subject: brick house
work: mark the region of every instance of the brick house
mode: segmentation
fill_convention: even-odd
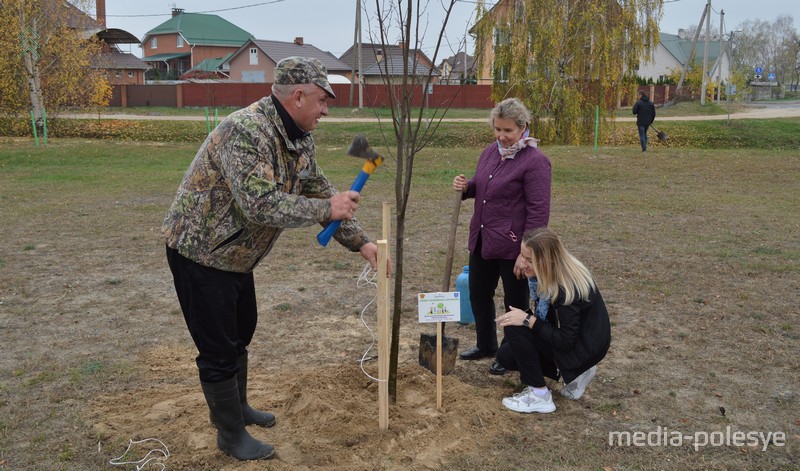
[[[106,70],[106,77],[110,85],[140,85],[145,83],[145,73],[150,67],[140,59],[130,53],[123,52],[117,48],[116,44],[112,44],[108,46],[104,46],[99,63],[99,67]],[[102,32],[97,35],[101,37]],[[136,44],[139,44],[137,39]]]
[[[305,44],[302,37],[296,37],[293,42],[251,39],[246,42],[226,60],[221,65],[222,71],[228,73],[231,81],[238,82],[261,83],[269,83],[273,81],[275,64],[286,57],[297,56],[317,58],[327,69],[329,76],[342,75],[349,78],[351,69],[330,53],[325,52],[310,44]]]
[[[66,16],[66,23],[69,28],[83,31],[84,37],[98,40],[101,44],[101,52],[99,57],[93,58],[92,67],[103,70],[110,85],[126,84],[144,84],[144,72],[149,68],[146,64],[132,54],[121,51],[118,45],[125,44],[139,44],[139,40],[129,32],[119,29],[106,27],[105,0],[96,0],[96,18],[93,18],[66,0],[62,2],[65,9],[60,13]]]
[[[672,70],[681,70],[684,63],[688,62],[692,40],[680,29],[678,35],[659,32],[659,42],[649,56],[640,58],[636,72],[639,77],[656,81],[665,79]],[[511,39],[496,27],[491,38],[483,38],[483,43],[476,43],[476,53],[482,57],[478,78],[478,84],[491,84],[496,81],[506,81],[507,69],[494,67],[495,48],[508,44]],[[471,34],[476,35],[477,25],[490,20],[494,25],[519,21],[524,8],[524,0],[499,0],[470,30]],[[716,36],[709,44],[708,58],[709,68],[715,67],[713,77],[719,77],[723,83],[729,78],[731,60],[728,43]],[[702,63],[703,43],[699,41],[695,54],[695,63]]]
[[[450,84],[472,83],[477,83],[477,62],[474,57],[464,52],[460,52],[455,55],[447,58],[440,63],[439,68],[441,75],[439,83]]]
[[[364,83],[380,84],[384,82],[380,76],[387,66],[389,75],[396,77],[402,74],[403,68],[403,45],[384,45],[373,43],[361,43],[361,64],[363,68]],[[436,81],[440,74],[438,70],[432,62],[420,49],[409,49],[409,70],[416,59],[417,66],[414,71],[410,70],[412,75],[427,76],[428,72],[433,68],[432,81]],[[357,74],[358,70],[357,48],[353,45],[338,59],[347,66],[347,76],[350,77],[354,63]],[[382,67],[378,64],[385,61]]]
[[[223,58],[238,49],[253,36],[250,33],[216,15],[193,13],[185,13],[183,9],[173,8],[171,18],[155,28],[147,32],[142,40],[143,61],[149,64],[153,70],[152,77],[156,79],[176,79],[181,75],[207,59]]]

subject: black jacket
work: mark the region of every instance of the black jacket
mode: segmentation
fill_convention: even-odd
[[[649,127],[653,122],[656,116],[656,112],[654,104],[645,96],[644,96],[634,104],[632,111],[637,117],[637,126],[644,126]]]
[[[610,346],[611,337],[608,313],[599,289],[593,289],[587,301],[577,300],[568,305],[563,305],[563,293],[559,293],[555,301],[551,303],[545,323],[537,320],[533,326],[533,333],[552,346],[554,359],[566,385],[582,373],[598,363],[604,358]]]

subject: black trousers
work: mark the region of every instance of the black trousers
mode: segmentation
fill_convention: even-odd
[[[234,376],[238,371],[237,358],[246,353],[255,331],[257,320],[257,309],[253,273],[227,272],[204,266],[184,257],[168,246],[166,250],[168,263],[171,270],[177,295],[186,324],[199,353],[196,359],[201,381],[208,383],[224,381]]]
[[[506,369],[520,371],[520,383],[539,388],[546,386],[544,375],[558,381],[560,376],[552,354],[552,346],[535,335],[532,330],[524,326],[512,326],[504,328],[504,341],[497,353],[496,360]]]
[[[496,351],[498,347],[496,331],[494,298],[499,279],[502,279],[504,292],[504,304],[506,312],[511,306],[525,310],[529,305],[529,295],[527,279],[517,279],[513,272],[514,265],[517,260],[490,259],[486,260],[481,257],[481,238],[479,234],[476,248],[469,256],[469,285],[471,306],[475,320],[477,341],[477,347],[484,351]]]

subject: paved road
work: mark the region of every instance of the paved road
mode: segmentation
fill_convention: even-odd
[[[787,117],[800,117],[800,101],[791,101],[789,102],[760,102],[756,104],[741,105],[738,112],[729,114],[731,119],[763,119]],[[79,119],[102,119],[135,120],[189,121],[206,121],[206,116],[169,116],[147,115],[100,113],[96,114],[78,113],[76,114],[61,114],[59,117]],[[657,121],[686,121],[727,119],[727,114],[720,115],[700,116],[658,116]],[[377,118],[347,118],[325,117],[322,122],[377,122]],[[451,119],[447,118],[443,121],[452,122],[485,122],[486,118],[455,118]],[[635,116],[626,116],[626,110],[620,110],[616,121],[624,122],[635,120]],[[388,118],[382,120],[388,122]]]

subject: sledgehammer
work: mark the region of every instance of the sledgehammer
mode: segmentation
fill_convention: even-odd
[[[383,164],[383,158],[371,148],[366,139],[363,135],[358,134],[353,140],[347,151],[348,155],[365,159],[366,160],[359,174],[351,186],[349,190],[359,192],[363,189],[367,180],[377,167]],[[317,239],[322,246],[327,246],[331,238],[341,224],[342,220],[335,220],[329,222],[327,226],[318,234]]]

